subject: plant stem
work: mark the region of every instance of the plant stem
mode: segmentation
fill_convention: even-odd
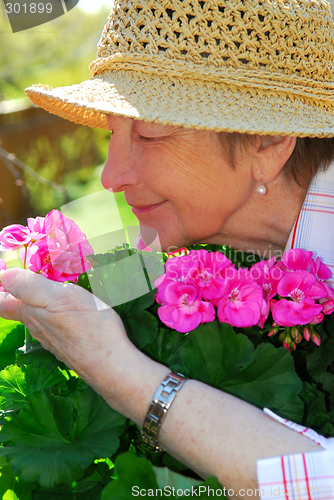
[[[26,269],[26,265],[27,251],[28,245],[24,245],[25,249],[24,264],[23,262],[24,266],[24,269]]]

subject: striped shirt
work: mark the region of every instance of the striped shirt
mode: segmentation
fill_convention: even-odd
[[[258,460],[257,465],[258,484],[259,494],[262,500],[316,500],[321,499],[334,500],[334,438],[327,439],[310,429],[282,418],[265,408],[264,412],[269,416],[291,429],[304,435],[323,447],[323,451],[294,454],[281,457],[276,457]]]
[[[259,492],[256,494],[263,500],[334,500],[334,438],[327,439],[312,430],[284,419],[276,415],[268,409],[263,409],[266,414],[290,428],[308,437],[322,446],[325,450],[316,452],[310,452],[258,460],[257,468]],[[310,186],[302,207],[290,234],[285,250],[296,248],[312,251],[314,258],[319,257],[333,272],[332,278],[327,282],[334,287],[334,164],[327,172],[317,175]]]
[[[299,248],[313,252],[314,259],[319,256],[326,265],[334,272],[334,164],[327,172],[321,173],[315,177],[310,186],[302,207],[290,234],[285,250],[286,251],[293,248]],[[334,281],[333,279],[328,282],[334,287]]]

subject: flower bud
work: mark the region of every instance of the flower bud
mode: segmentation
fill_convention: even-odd
[[[296,350],[296,345],[294,341],[293,341],[289,335],[287,335],[285,340],[283,344],[284,347],[291,352],[292,350]]]
[[[269,331],[268,336],[269,337],[276,335],[278,333],[279,329],[280,328],[276,327],[274,328],[273,328]]]
[[[306,341],[309,341],[311,337],[312,330],[308,327],[305,327],[303,331],[303,335]]]
[[[286,334],[287,333],[283,332],[279,335],[279,339],[282,343],[285,342],[286,338]]]
[[[321,338],[319,334],[314,330],[313,329],[311,336],[312,341],[318,346],[320,346],[321,340]]]
[[[321,323],[323,321],[324,317],[325,316],[321,313],[320,313],[314,317],[310,324],[314,325],[317,324]]]
[[[295,327],[294,326],[291,330],[291,335],[296,344],[300,343],[302,339],[302,336],[299,330],[299,328]]]

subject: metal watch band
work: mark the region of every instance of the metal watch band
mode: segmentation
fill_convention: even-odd
[[[162,451],[162,449],[158,443],[158,437],[160,428],[165,417],[177,393],[181,388],[186,380],[181,374],[177,373],[177,374],[170,372],[165,378],[157,390],[150,405],[144,421],[141,433],[142,439],[148,449],[155,452]]]

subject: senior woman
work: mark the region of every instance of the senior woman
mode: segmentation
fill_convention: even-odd
[[[141,225],[155,228],[163,250],[198,243],[217,243],[269,257],[269,252],[283,252],[285,244],[303,246],[299,239],[303,233],[298,227],[312,195],[312,178],[330,188],[334,185],[333,172],[322,173],[332,161],[334,128],[333,94],[334,48],[333,27],[328,4],[323,0],[308,2],[301,0],[182,0],[130,0],[116,2],[98,45],[98,59],[89,66],[94,78],[76,86],[53,89],[40,85],[27,89],[30,100],[51,112],[81,124],[110,129],[112,133],[108,158],[102,176],[103,186],[116,192],[123,191]],[[154,393],[169,373],[168,368],[148,358],[130,343],[120,317],[110,308],[98,312],[92,295],[78,287],[54,283],[24,270],[8,270],[3,273],[2,281],[9,294],[1,294],[0,315],[22,321],[39,341],[91,385],[113,408],[142,426]],[[158,444],[203,477],[215,475],[223,485],[236,491],[257,488],[257,470],[265,471],[271,457],[310,452],[323,452],[320,445],[282,425],[247,403],[195,380],[187,380],[178,392],[160,430]],[[334,264],[332,228],[326,222],[308,218],[308,249],[320,254],[322,246],[328,265]],[[332,208],[320,211],[327,218]],[[326,224],[320,236],[320,224]]]

